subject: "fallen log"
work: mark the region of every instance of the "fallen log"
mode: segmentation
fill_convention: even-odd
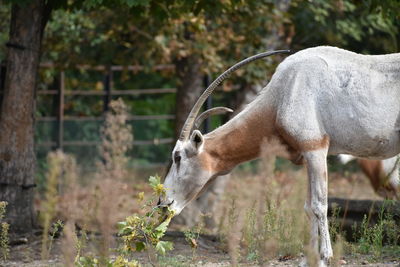
[[[340,223],[341,228],[346,234],[346,239],[353,240],[354,236],[354,230],[360,227],[365,216],[370,227],[383,219],[393,219],[400,227],[400,202],[388,200],[383,201],[377,200],[355,200],[339,198],[328,198],[328,215],[332,220],[334,216]]]
[[[375,222],[379,219],[380,213],[382,217],[390,214],[396,222],[400,220],[400,202],[398,201],[384,200],[386,201],[374,200],[355,200],[339,198],[329,198],[328,203],[329,203],[328,214],[331,217],[334,209],[340,209],[339,214],[337,214],[341,217],[350,218],[356,221],[362,221],[365,215],[369,216],[370,220]]]

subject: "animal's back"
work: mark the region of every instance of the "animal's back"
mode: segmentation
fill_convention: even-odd
[[[373,56],[362,55],[341,49],[330,47],[317,47],[301,51],[289,57],[279,65],[263,97],[272,97],[277,113],[277,121],[281,126],[286,128],[291,136],[301,138],[305,141],[314,140],[326,135],[330,138],[331,148],[330,153],[345,153],[367,157],[388,157],[400,152],[399,135],[400,97],[400,54]]]

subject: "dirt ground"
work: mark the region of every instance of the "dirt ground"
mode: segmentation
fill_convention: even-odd
[[[160,257],[157,263],[160,266],[169,266],[173,267],[186,266],[204,266],[208,267],[227,266],[231,266],[230,258],[227,252],[221,247],[221,243],[214,236],[200,236],[198,240],[198,247],[195,251],[189,246],[182,233],[176,232],[172,232],[167,235],[166,240],[170,240],[174,242],[174,250],[164,257]],[[0,263],[0,266],[21,267],[37,267],[60,266],[64,266],[62,255],[62,249],[60,240],[56,238],[51,254],[51,259],[44,261],[40,259],[40,249],[41,245],[39,237],[34,237],[31,243],[12,247],[11,253],[11,257],[9,261]],[[344,255],[340,265],[347,266],[373,266],[377,267],[386,266],[391,266],[396,267],[400,266],[400,259],[389,258],[379,262],[372,262],[365,256]],[[284,258],[272,260],[260,266],[297,266],[304,258],[300,256],[293,258]],[[151,266],[147,253],[137,253],[132,256],[145,266]],[[239,266],[259,266],[261,265],[250,261],[240,261]]]
[[[182,233],[176,232],[172,232],[167,235],[166,239],[174,242],[174,250],[170,252],[164,257],[160,257],[156,265],[163,266],[231,266],[230,257],[223,243],[219,241],[215,235],[208,235],[200,236],[198,240],[198,247],[195,251],[189,246]],[[55,239],[50,255],[50,259],[45,261],[40,260],[41,239],[40,235],[29,237],[29,243],[12,246],[10,253],[10,259],[6,262],[0,262],[0,266],[19,266],[23,267],[56,266],[64,266],[62,252],[62,247],[60,239]],[[360,174],[353,174],[346,177],[337,174],[333,174],[330,178],[329,192],[330,196],[343,197],[355,199],[380,199],[372,190],[367,179]],[[352,255],[345,255],[341,260],[340,265],[349,266],[393,266],[400,267],[400,254],[397,258],[392,256],[379,262],[372,262],[368,256]],[[277,258],[262,265],[263,266],[298,266],[303,259],[302,255],[294,258]],[[133,258],[140,260],[138,261],[145,266],[151,266],[149,259],[146,253],[136,253]],[[241,260],[239,266],[259,266],[261,265],[251,261]]]

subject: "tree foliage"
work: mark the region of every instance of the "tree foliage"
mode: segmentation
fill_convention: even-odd
[[[391,53],[399,51],[400,38],[399,37],[399,21],[400,1],[378,1],[374,0],[360,1],[347,0],[333,1],[313,0],[311,5],[308,1],[298,1],[294,2],[290,11],[292,23],[295,27],[296,34],[293,41],[297,49],[311,46],[322,45],[330,45],[342,47],[357,52],[369,54],[374,54]]]

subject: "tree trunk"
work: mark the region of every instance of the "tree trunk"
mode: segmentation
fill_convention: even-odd
[[[176,115],[175,124],[175,139],[179,139],[178,138],[183,125],[193,106],[204,89],[203,84],[203,75],[200,70],[201,66],[201,62],[197,56],[190,56],[178,60],[175,62],[177,75],[179,79],[179,83],[177,87],[176,104],[175,117]]]
[[[6,66],[7,66],[3,98],[0,117],[0,201],[8,201],[6,219],[10,224],[10,232],[15,233],[27,233],[31,231],[34,223],[33,201],[35,181],[34,124],[36,83],[43,29],[48,17],[45,11],[45,0],[33,0],[22,4],[13,4],[10,28],[10,39],[7,44],[8,50]]]

